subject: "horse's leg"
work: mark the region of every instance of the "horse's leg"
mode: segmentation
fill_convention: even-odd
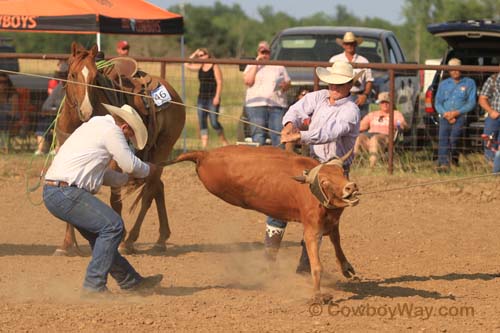
[[[149,180],[144,186],[143,192],[143,196],[141,202],[141,208],[137,218],[126,239],[120,250],[126,253],[132,253],[135,251],[134,244],[137,240],[139,236],[141,227],[144,220],[146,214],[151,204],[155,194],[154,191],[158,190],[157,189],[157,184],[151,183]]]
[[[155,245],[156,249],[164,251],[166,250],[166,240],[171,236],[171,231],[169,227],[168,216],[166,207],[164,189],[164,185],[161,179],[162,178],[158,178],[157,186],[158,186],[154,197],[157,209],[159,220],[159,237]]]
[[[79,248],[76,240],[74,227],[71,224],[67,223],[66,228],[65,236],[63,242],[63,243],[60,247],[56,249],[53,255],[56,256],[68,256],[76,254],[76,255],[83,256],[83,254]]]

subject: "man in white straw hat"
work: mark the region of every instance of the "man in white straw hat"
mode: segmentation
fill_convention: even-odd
[[[108,273],[114,278],[122,290],[137,291],[151,288],[159,284],[163,276],[157,275],[143,278],[118,251],[118,246],[122,239],[124,228],[123,220],[114,210],[93,195],[98,192],[101,185],[120,186],[126,184],[130,176],[137,178],[144,178],[156,172],[156,165],[149,163],[145,163],[135,156],[127,142],[128,138],[137,150],[142,150],[146,144],[148,136],[146,128],[138,113],[129,105],[124,105],[120,108],[115,106],[103,104],[110,114],[105,116],[96,116],[76,129],[60,148],[45,176],[45,184],[43,190],[43,199],[46,207],[56,217],[74,226],[89,242],[92,249],[92,258],[88,266],[83,286],[82,296],[99,296],[108,294],[106,285]],[[113,158],[124,173],[112,170],[107,166]]]
[[[317,68],[316,72],[319,78],[328,84],[328,89],[311,92],[291,106],[283,118],[284,127],[281,133],[281,143],[298,142],[310,145],[310,156],[323,163],[337,156],[343,156],[353,150],[359,131],[360,117],[359,108],[350,97],[350,89],[362,73],[355,74],[352,67],[349,63],[340,61],[327,68]],[[280,245],[287,223],[280,220],[272,219],[267,221],[265,240],[266,252],[276,252]],[[306,249],[303,242],[303,249],[297,272],[302,273],[310,272],[310,266]],[[344,167],[345,173],[347,177],[353,156],[346,160]],[[307,130],[300,130],[304,121],[310,118],[310,123]]]
[[[369,63],[369,61],[364,57],[356,53],[356,47],[362,44],[364,38],[356,36],[353,32],[346,32],[342,39],[338,38],[336,40],[337,44],[343,47],[344,51],[345,52],[332,56],[328,62],[333,62],[342,61],[352,63]],[[368,107],[367,98],[370,94],[374,80],[372,74],[371,69],[363,69],[357,68],[353,70],[356,74],[364,70],[364,72],[355,85],[351,88],[351,94],[353,99],[360,109],[362,117],[368,113]]]

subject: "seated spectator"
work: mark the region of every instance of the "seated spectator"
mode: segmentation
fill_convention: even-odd
[[[64,61],[59,61],[57,69],[55,73],[55,78],[48,81],[48,97],[42,105],[41,111],[38,115],[35,133],[37,140],[37,149],[34,155],[42,155],[48,152],[50,144],[49,144],[52,140],[52,130],[49,129],[56,116],[65,93],[63,83],[62,81],[57,80],[57,78],[66,79],[68,74],[68,64]]]
[[[0,150],[4,153],[8,153],[10,146],[10,134],[11,128],[18,117],[18,110],[19,104],[17,91],[9,77],[6,73],[0,72]]]
[[[378,155],[386,150],[389,140],[389,134],[390,100],[388,92],[381,92],[378,97],[378,102],[381,110],[368,113],[360,122],[360,134],[356,140],[355,151],[356,154],[362,151],[368,151],[370,155],[369,159],[370,165],[372,168],[376,165]],[[409,128],[401,112],[394,110],[394,126],[399,130],[403,130]]]

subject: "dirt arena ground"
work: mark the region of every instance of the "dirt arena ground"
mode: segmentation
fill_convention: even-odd
[[[230,331],[273,332],[417,331],[440,332],[499,330],[500,261],[499,182],[491,179],[382,193],[363,196],[360,205],[346,210],[341,221],[341,231],[344,251],[357,273],[357,279],[347,281],[337,270],[331,243],[326,238],[320,251],[325,272],[322,284],[324,291],[334,293],[335,303],[329,306],[310,306],[311,282],[309,277],[298,276],[294,272],[300,249],[302,225],[295,223],[288,227],[275,271],[267,272],[263,258],[264,217],[260,214],[231,206],[210,195],[198,180],[192,164],[186,163],[164,170],[167,204],[173,234],[169,240],[167,253],[159,254],[151,250],[157,235],[158,223],[153,209],[148,213],[138,244],[139,254],[127,257],[142,274],[164,273],[165,278],[155,293],[145,296],[122,295],[113,280],[108,284],[117,297],[111,300],[91,301],[80,299],[80,286],[89,257],[55,257],[51,255],[61,242],[65,226],[49,214],[40,202],[40,189],[30,195],[32,202],[27,199],[24,179],[25,165],[8,158],[0,163],[3,171],[0,181],[0,332],[32,332],[81,331],[85,332],[202,331],[226,332]],[[364,192],[429,181],[415,178],[360,176],[354,170],[352,177]],[[126,223],[130,226],[134,215],[126,214]],[[107,201],[108,193],[106,189],[99,196]],[[129,206],[133,198],[127,198],[124,206]]]

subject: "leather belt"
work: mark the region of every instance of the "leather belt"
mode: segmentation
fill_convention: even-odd
[[[63,181],[45,180],[45,185],[57,187],[67,187],[72,186],[67,182]]]

